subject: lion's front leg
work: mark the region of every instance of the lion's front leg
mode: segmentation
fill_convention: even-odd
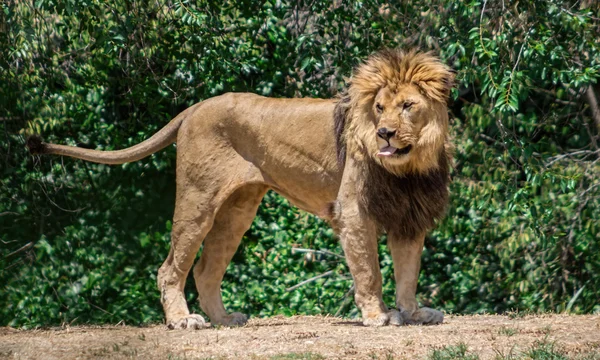
[[[400,313],[405,324],[438,324],[443,322],[443,313],[439,311],[424,307],[419,309],[416,297],[416,291],[420,268],[421,258],[425,236],[424,234],[416,236],[414,239],[404,239],[388,233],[388,245],[393,259],[394,273],[396,284],[396,306]]]
[[[377,240],[371,224],[364,223],[351,219],[352,223],[346,222],[348,226],[343,227],[341,233],[341,240],[348,266],[354,280],[355,288],[355,300],[358,307],[361,311],[364,325],[369,326],[381,326],[386,325],[389,321],[389,317],[385,306],[382,299],[382,279],[378,261],[377,246]]]
[[[357,200],[355,182],[351,181],[344,182],[338,196],[338,212],[336,222],[340,229],[340,238],[348,266],[354,281],[355,289],[355,301],[362,314],[364,326],[400,325],[403,323],[397,310],[388,310],[382,299],[382,279],[378,256],[377,228],[375,224],[367,215]],[[345,173],[344,176],[347,181],[350,174]]]

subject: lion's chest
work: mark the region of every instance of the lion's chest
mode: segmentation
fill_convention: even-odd
[[[375,222],[387,232],[403,238],[413,238],[431,229],[434,225],[436,220],[443,217],[448,201],[448,171],[443,169],[424,175],[416,175],[401,177],[395,176],[388,173],[373,173],[378,170],[370,171],[371,181],[364,184],[361,201],[367,212]]]

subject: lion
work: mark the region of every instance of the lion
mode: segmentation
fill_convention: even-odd
[[[225,272],[245,232],[249,229],[264,195],[270,188],[299,208],[327,219],[335,224],[355,286],[355,300],[366,326],[442,323],[442,311],[417,306],[416,290],[425,235],[444,214],[448,201],[449,170],[452,147],[449,140],[447,103],[454,81],[454,72],[431,53],[390,49],[375,53],[355,68],[342,95],[333,99],[298,98],[294,99],[268,98],[248,93],[229,93],[202,101],[183,111],[149,139],[129,148],[115,151],[102,151],[45,143],[38,137],[29,138],[28,147],[32,153],[63,155],[103,164],[120,164],[139,160],[177,141],[176,184],[176,199],[169,255],[158,271],[157,281],[167,326],[171,329],[199,329],[209,325],[202,316],[190,313],[183,293],[185,280],[203,243],[203,251],[193,270],[200,305],[213,325],[235,326],[247,323],[247,315],[227,312],[222,301],[220,286]],[[382,279],[377,253],[378,236],[385,231],[393,262],[396,287],[395,307],[388,308],[382,298]]]

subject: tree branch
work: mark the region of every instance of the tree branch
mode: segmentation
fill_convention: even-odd
[[[6,255],[4,258],[7,258],[14,255],[29,249],[30,248],[35,244],[33,242],[29,242],[20,248]]]
[[[347,291],[342,299],[342,303],[336,312],[334,316],[336,317],[340,316],[340,315],[345,307],[346,307],[349,301],[347,300],[352,298],[351,297],[351,296],[354,292],[355,288],[354,284],[353,284],[348,291]]]
[[[4,212],[2,212],[0,213],[0,217],[8,215],[20,215],[19,213],[8,211]]]
[[[326,250],[318,250],[299,248],[292,248],[291,252],[292,254],[299,253],[310,253],[326,255],[334,256],[343,259],[345,259],[345,257],[339,254]]]
[[[299,283],[291,287],[285,289],[288,292],[292,291],[304,285],[317,280],[321,278],[329,276],[333,274],[335,270],[331,270],[326,272],[306,280]]]
[[[590,107],[590,109],[592,113],[592,117],[596,125],[599,132],[600,132],[600,109],[594,89],[592,85],[589,85],[586,92],[585,93],[586,99]]]

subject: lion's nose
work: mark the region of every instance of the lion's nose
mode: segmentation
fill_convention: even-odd
[[[384,127],[377,129],[377,135],[386,141],[393,137],[396,133],[396,130],[392,130]]]

